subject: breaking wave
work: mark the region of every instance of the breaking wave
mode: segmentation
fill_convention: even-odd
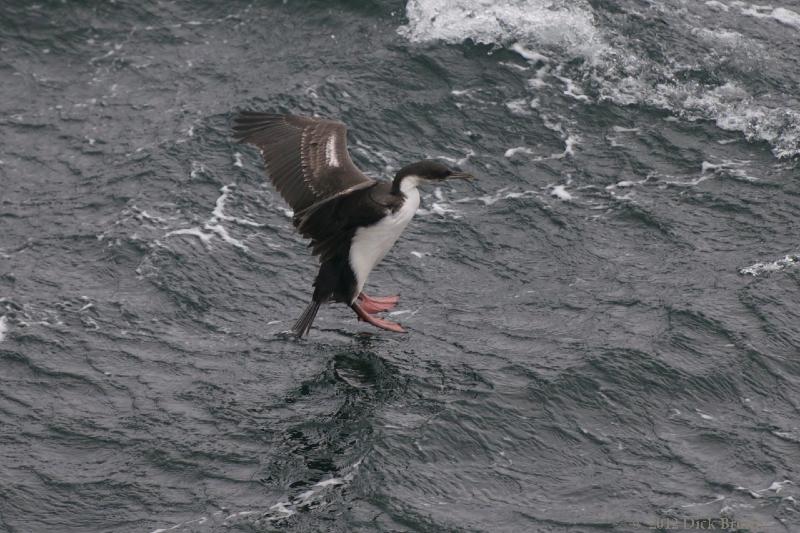
[[[800,154],[800,102],[789,88],[799,69],[796,59],[782,53],[781,40],[798,38],[800,15],[789,8],[756,6],[741,2],[719,2],[693,3],[669,2],[646,6],[621,2],[608,12],[594,11],[587,2],[557,2],[541,0],[470,1],[432,0],[410,0],[406,6],[407,23],[397,31],[414,43],[441,41],[454,44],[470,41],[515,51],[536,70],[529,83],[532,98],[547,85],[587,104],[609,101],[622,106],[635,105],[663,110],[682,120],[710,120],[723,130],[741,132],[747,140],[768,142],[775,157],[789,158]],[[719,19],[719,27],[706,28],[707,20]]]

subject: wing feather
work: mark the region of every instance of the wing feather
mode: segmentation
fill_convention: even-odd
[[[270,178],[275,187],[295,212],[300,212],[319,202],[342,193],[356,186],[358,191],[363,186],[377,183],[363,174],[354,164],[347,149],[347,130],[344,124],[328,120],[301,116],[249,111],[243,111],[235,117],[233,127],[234,137],[238,142],[252,144],[260,149]]]

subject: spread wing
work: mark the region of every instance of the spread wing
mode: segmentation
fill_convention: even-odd
[[[292,208],[298,214],[326,200],[374,185],[375,181],[364,175],[353,163],[347,149],[347,130],[345,125],[339,122],[302,116],[243,111],[234,118],[234,138],[239,142],[252,144],[260,149],[271,181],[282,196]]]

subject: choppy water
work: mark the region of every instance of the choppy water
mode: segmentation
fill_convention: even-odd
[[[139,2],[4,2],[0,9],[0,528],[7,532],[414,531],[639,531],[691,526],[694,519],[736,520],[741,531],[800,531],[800,187],[797,158],[800,153],[800,4],[778,0],[767,6],[734,1],[644,1],[446,0],[226,3],[149,1]],[[404,337],[361,326],[343,305],[323,309],[307,341],[281,336],[307,303],[315,268],[304,243],[294,234],[286,207],[265,182],[256,153],[229,140],[231,112],[243,106],[339,117],[351,126],[352,157],[371,175],[383,176],[420,157],[440,157],[482,177],[478,183],[426,191],[421,212],[371,279],[371,293],[403,295],[396,318],[411,330]]]

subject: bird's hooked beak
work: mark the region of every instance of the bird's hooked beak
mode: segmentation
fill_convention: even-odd
[[[467,181],[472,181],[476,180],[475,176],[466,172],[462,172],[453,172],[446,178],[451,179],[461,179]]]

